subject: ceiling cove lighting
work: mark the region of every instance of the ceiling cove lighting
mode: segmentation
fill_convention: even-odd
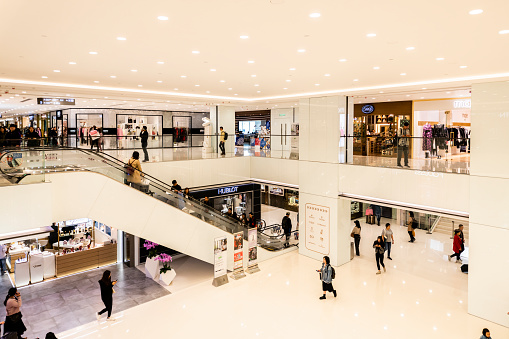
[[[303,53],[307,51],[304,49],[298,49],[298,50],[299,53]]]
[[[128,40],[124,37],[117,37],[116,39],[120,41],[125,41]]]
[[[498,32],[500,33],[498,34],[504,35],[505,34],[509,34],[509,30],[502,30]]]
[[[71,62],[73,61],[69,62],[70,65],[76,65],[76,62]]]
[[[408,47],[405,49],[410,51],[411,50],[415,50],[415,47]]]
[[[318,18],[322,15],[320,13],[314,12],[316,13],[312,13],[308,16],[311,18]]]
[[[247,35],[242,35],[241,34],[240,39],[247,39],[250,37]]]
[[[374,33],[369,33],[365,36],[370,37],[376,37],[376,34]]]
[[[168,17],[166,16],[158,16],[157,19],[163,21],[167,21],[168,19]]]
[[[469,14],[472,15],[477,15],[483,13],[483,10],[481,9],[476,9],[469,11]]]

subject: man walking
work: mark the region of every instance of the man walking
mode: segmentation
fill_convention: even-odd
[[[291,235],[292,225],[290,217],[290,212],[287,212],[285,216],[283,217],[282,222],[282,227],[284,231],[286,238],[286,240],[284,246],[287,247],[289,246],[289,242]]]
[[[0,244],[0,263],[1,275],[2,275],[9,272],[8,271],[6,263],[6,258],[8,250],[7,251],[7,246],[4,244]]]
[[[402,168],[401,163],[401,157],[404,156],[405,167],[409,167],[408,162],[409,139],[410,134],[409,127],[409,123],[405,120],[403,127],[404,128],[399,129],[398,134],[398,145],[397,166]]]
[[[148,141],[148,137],[149,137],[146,126],[143,126],[140,135],[141,143],[144,154],[144,158],[143,162],[147,162],[149,161],[149,157],[147,149]]]
[[[224,130],[222,126],[220,128],[220,138],[219,147],[221,151],[221,155],[225,155],[225,141],[227,138],[227,134]]]

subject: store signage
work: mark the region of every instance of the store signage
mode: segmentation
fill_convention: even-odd
[[[249,246],[248,259],[248,272],[250,273],[254,273],[254,272],[259,270],[257,266],[257,232],[258,232],[257,228],[253,228],[248,230],[248,242]]]
[[[40,105],[75,105],[75,99],[63,98],[37,98],[37,104]]]
[[[282,117],[286,116],[286,112],[285,114],[280,113],[279,116]]]
[[[61,120],[63,119],[62,110],[57,110],[56,113],[56,118],[57,120]]]
[[[214,278],[218,278],[227,275],[227,237],[214,238]]]
[[[239,187],[237,186],[232,186],[230,187],[219,188],[218,191],[218,195],[229,194],[233,193],[237,193]]]
[[[374,112],[375,109],[373,105],[367,104],[369,105],[364,105],[361,110],[362,110],[362,112],[366,114],[370,114]]]
[[[311,204],[306,204],[305,207],[306,237],[305,244],[307,249],[324,255],[328,255],[330,251],[330,208],[323,206]]]
[[[454,109],[455,108],[471,108],[471,100],[469,99],[465,100],[457,100],[453,102]]]

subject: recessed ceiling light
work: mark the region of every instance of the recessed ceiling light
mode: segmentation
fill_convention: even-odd
[[[330,74],[326,74],[323,76],[327,77],[330,77]]]
[[[114,75],[109,76],[112,78],[116,78],[116,76]]]
[[[315,84],[315,86],[319,86],[321,84]]]
[[[345,62],[348,60],[346,59],[339,59],[339,62]]]
[[[405,95],[408,97],[410,97],[410,95]]]
[[[195,87],[200,87],[200,85],[196,84]]]
[[[468,67],[464,65],[463,65],[459,67],[463,69],[466,68]]]
[[[157,83],[162,83],[164,81],[158,80]]]
[[[375,100],[377,98],[373,97],[372,100]]]
[[[234,94],[236,96],[239,94]]]
[[[292,82],[291,81],[290,79],[288,79],[284,81],[288,82]]]
[[[94,81],[94,83],[99,83],[99,81]]]
[[[134,69],[132,70],[130,71],[132,72],[136,72],[138,71]]]
[[[99,52],[92,51],[88,53],[92,55],[97,55],[98,53]]]
[[[210,91],[206,91],[206,93],[210,93]]]
[[[289,88],[284,88],[282,89],[287,90]]]
[[[381,68],[377,66],[376,66],[372,68],[375,70],[377,70]]]
[[[174,88],[175,92],[176,91],[180,90],[178,88]]]
[[[441,57],[437,57],[436,60],[438,61],[442,61],[446,58]]]
[[[360,81],[357,79],[353,79],[354,82]]]
[[[69,62],[70,65],[76,65],[76,62]]]
[[[232,90],[232,88],[228,88],[228,90]]]
[[[168,17],[166,16],[158,16],[157,19],[163,21],[167,21],[168,19]]]
[[[200,54],[200,51],[195,50],[191,52],[193,53],[191,54]]]
[[[314,12],[316,13],[312,13],[308,16],[312,18],[317,18],[321,16],[321,15],[322,14],[318,13]]]
[[[121,41],[125,41],[128,40],[124,37],[117,37],[117,40]]]
[[[243,39],[247,39],[250,37],[246,35],[241,35],[240,38]]]
[[[43,79],[49,78],[47,76],[43,76],[40,78],[45,78]]]
[[[161,65],[165,63],[162,61],[158,61],[157,64],[161,64]]]
[[[258,84],[253,85],[256,87],[257,87],[260,85]]]
[[[224,83],[226,81],[224,80],[220,80],[221,83]]]
[[[406,50],[415,50],[415,47],[407,47]]]
[[[257,93],[261,93],[261,91],[257,91]]]
[[[22,91],[22,94],[26,94],[26,91]],[[32,105],[33,105],[33,104],[32,103]]]
[[[424,99],[424,97],[420,97],[420,99]]]
[[[58,73],[61,71],[59,70],[53,70],[53,72]]]
[[[297,70],[295,69],[297,68],[291,68],[288,70],[293,71]]]
[[[452,92],[449,91],[445,93],[449,94]]]
[[[187,78],[187,76],[186,75],[182,75],[179,77],[183,78]]]
[[[143,85],[139,84],[138,87],[143,87]]]
[[[251,64],[255,63],[255,61],[251,60],[249,60],[248,63]]]
[[[385,93],[383,91],[379,91],[380,94]]]
[[[404,76],[406,75],[406,73],[402,73],[399,75]]]
[[[369,37],[376,37],[376,34],[374,33],[370,33],[365,36]]]
[[[472,10],[468,13],[471,15],[475,15],[483,13],[483,10],[481,9],[475,9],[473,10]]]
[[[251,75],[251,77],[256,77],[256,75]]]
[[[423,88],[422,89],[422,90],[426,90],[428,88],[425,87]]]
[[[304,49],[298,49],[298,50],[299,53],[303,53],[307,51]]]
[[[215,72],[217,70],[215,69],[210,69],[211,72]]]
[[[500,33],[498,34],[509,34],[509,30],[502,30],[498,32]]]

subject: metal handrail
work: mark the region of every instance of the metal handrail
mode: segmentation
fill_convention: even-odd
[[[432,234],[442,217],[440,216],[437,218],[436,218],[432,226],[431,226],[429,231],[428,234]]]

